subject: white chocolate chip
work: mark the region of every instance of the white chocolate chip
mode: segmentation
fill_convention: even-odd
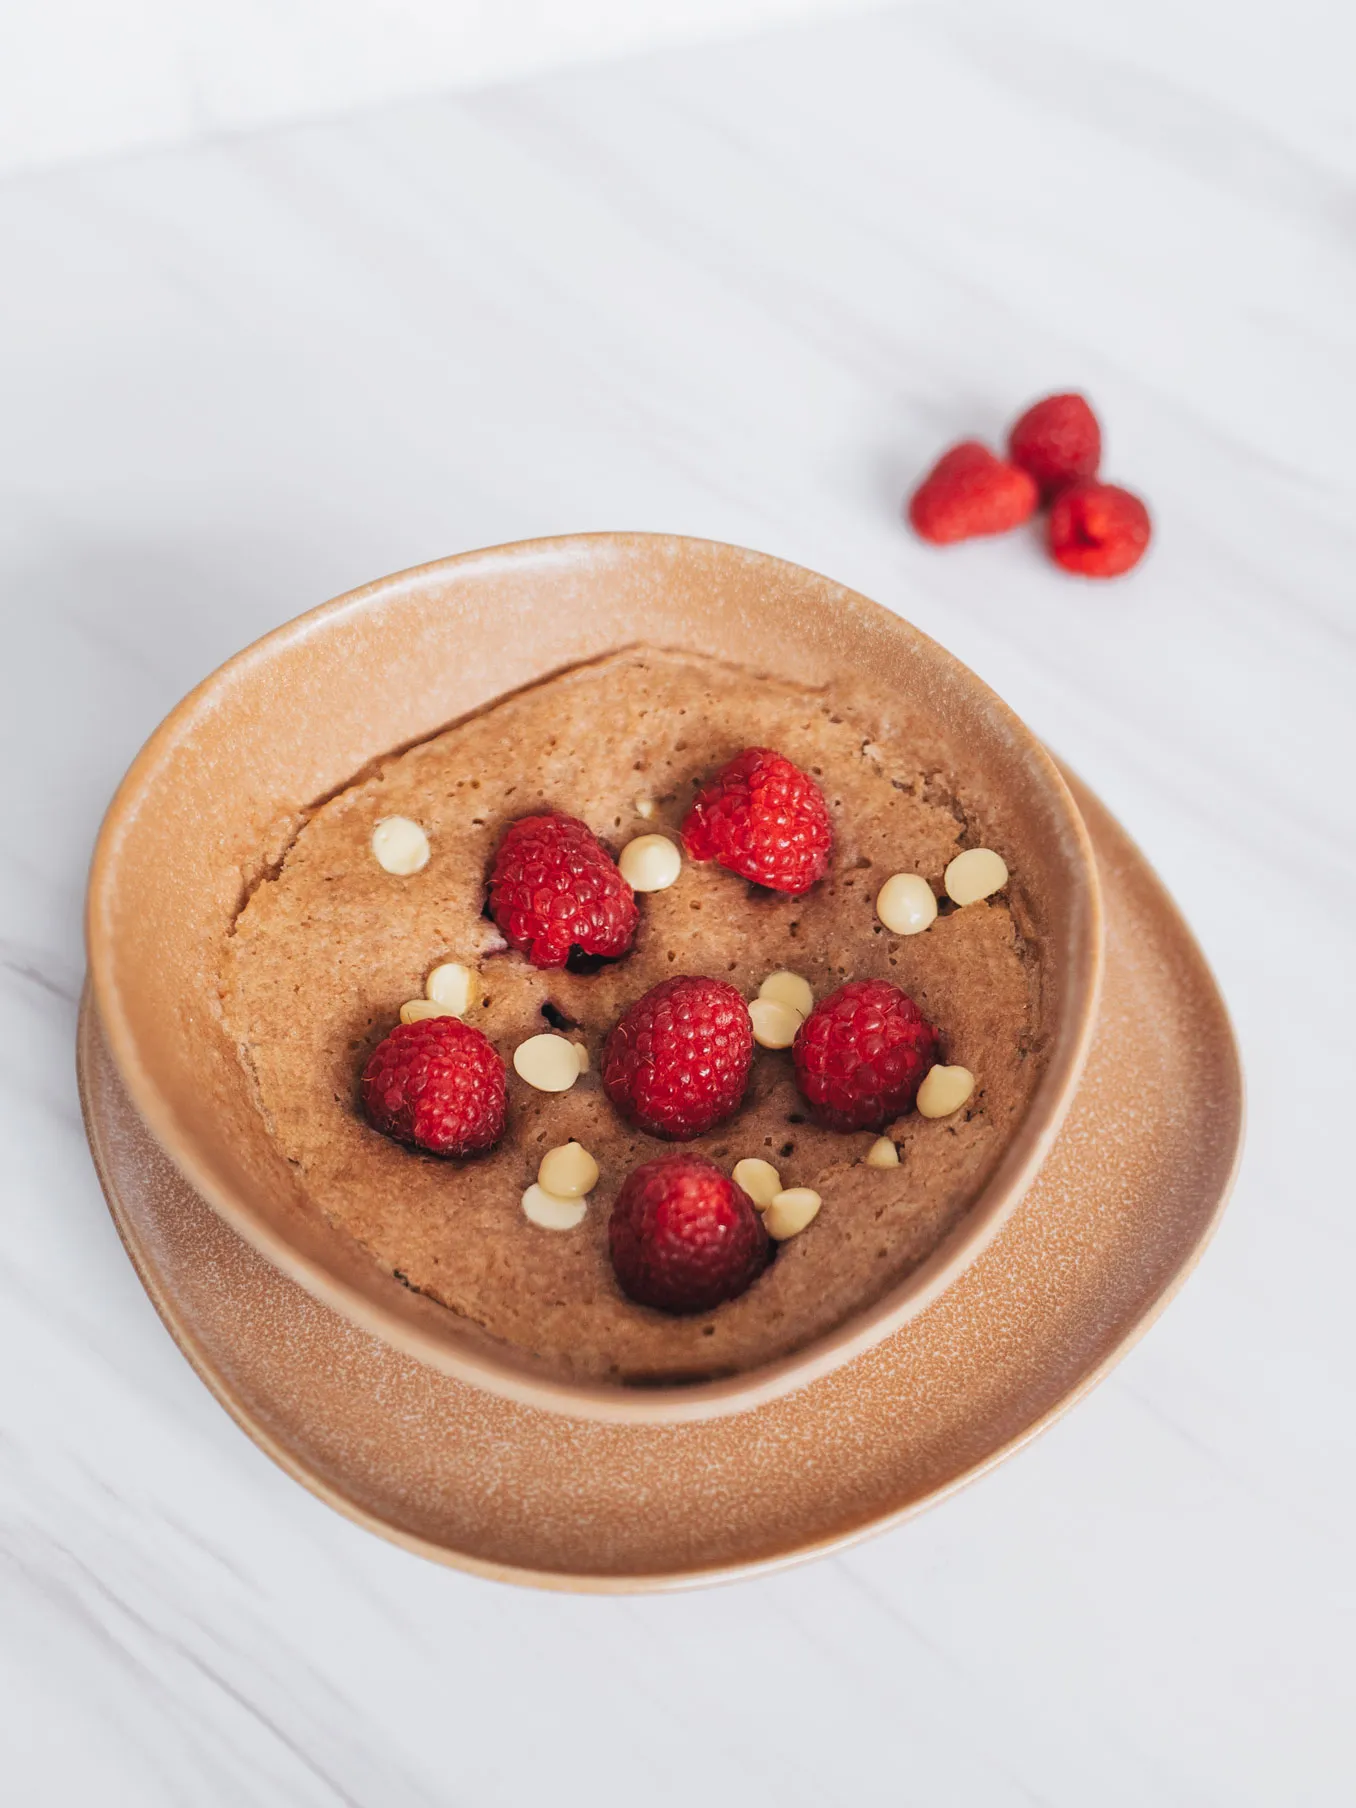
[[[561,1036],[550,1033],[542,1033],[529,1038],[514,1050],[513,1065],[520,1078],[538,1090],[551,1093],[566,1092],[577,1080],[580,1070],[574,1045]]]
[[[810,1014],[814,1006],[814,995],[809,983],[800,974],[787,970],[779,970],[766,977],[759,989],[759,998],[784,1004],[799,1013],[802,1018]]]
[[[945,870],[944,881],[948,895],[958,906],[966,906],[986,898],[1004,887],[1008,881],[1008,868],[1000,855],[987,847],[964,850],[950,862]]]
[[[876,898],[876,912],[883,925],[893,933],[905,936],[919,933],[930,927],[937,915],[937,901],[930,885],[921,875],[900,873],[889,877]]]
[[[748,1007],[755,1041],[762,1047],[770,1049],[784,1049],[791,1046],[804,1020],[800,1012],[778,1000],[760,997],[752,1001]]]
[[[744,1158],[736,1163],[732,1172],[732,1178],[749,1196],[760,1209],[769,1206],[782,1189],[780,1176],[776,1168],[763,1158]]]
[[[821,1197],[814,1189],[799,1187],[785,1190],[777,1194],[763,1213],[763,1221],[769,1235],[776,1241],[783,1241],[795,1236],[805,1229],[817,1215],[822,1203]]]
[[[577,1227],[587,1214],[587,1202],[581,1198],[558,1198],[534,1182],[522,1195],[522,1208],[529,1221],[541,1228],[554,1231],[567,1231]]]
[[[539,1166],[538,1183],[542,1189],[559,1199],[579,1198],[591,1191],[599,1179],[599,1170],[596,1159],[575,1140],[546,1152]]]
[[[644,796],[637,796],[634,800],[635,813],[645,820],[651,819],[655,813],[656,805],[654,799]]]
[[[577,1061],[579,1075],[587,1074],[590,1070],[590,1059],[587,1046],[582,1043],[573,1044]]]
[[[657,892],[671,887],[680,875],[682,863],[678,848],[672,840],[662,834],[649,834],[631,840],[622,850],[617,864],[622,876],[633,890],[643,893]]]
[[[889,1137],[881,1136],[874,1141],[864,1158],[865,1165],[875,1168],[892,1168],[900,1165],[899,1151],[895,1143]]]
[[[393,875],[408,876],[420,871],[428,862],[430,855],[429,841],[424,829],[417,823],[405,817],[395,816],[379,820],[373,831],[371,839],[372,852],[383,869]]]
[[[400,1022],[407,1024],[431,1018],[456,1015],[445,1006],[433,1000],[425,998],[411,1000],[402,1005],[400,1011]]]
[[[965,1104],[974,1091],[975,1081],[971,1072],[963,1066],[948,1066],[937,1064],[929,1070],[918,1090],[916,1107],[921,1116],[934,1119],[951,1115]]]
[[[426,982],[426,994],[428,999],[442,1006],[452,1015],[462,1017],[471,1005],[475,976],[469,968],[459,962],[447,962],[436,967],[429,975]]]

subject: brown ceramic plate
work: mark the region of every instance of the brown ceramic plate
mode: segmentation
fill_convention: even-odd
[[[495,1397],[412,1360],[316,1301],[243,1242],[190,1188],[141,1123],[122,1085],[89,1000],[82,1016],[79,1059],[88,1134],[111,1210],[152,1301],[198,1373],[247,1433],[293,1477],[348,1517],[423,1555],[485,1575],[552,1588],[613,1592],[688,1586],[786,1565],[853,1541],[918,1511],[1013,1452],[1096,1383],[1154,1319],[1194,1264],[1226,1201],[1242,1137],[1242,1080],[1227,1014],[1195,942],[1144,859],[1093,797],[1075,786],[1101,869],[1107,919],[1105,984],[1091,1057],[1060,1136],[1025,1199],[979,1257],[943,1296],[867,1353],[799,1391],[737,1418],[668,1426],[585,1423]]]
[[[1101,967],[1101,908],[1096,871],[1083,821],[1052,760],[1011,711],[957,660],[900,618],[812,572],[744,549],[672,536],[607,533],[533,542],[464,555],[378,582],[292,622],[223,666],[173,712],[140,753],[111,806],[97,845],[89,889],[88,937],[91,985],[110,1052],[139,1114],[188,1180],[257,1251],[352,1322],[441,1371],[523,1404],[627,1424],[675,1423],[742,1411],[799,1387],[868,1349],[944,1292],[998,1231],[1044,1160],[1070,1102],[1090,1043]],[[784,1360],[724,1380],[649,1389],[566,1382],[395,1279],[305,1202],[297,1175],[268,1134],[219,1013],[220,951],[248,883],[308,807],[349,782],[370,762],[559,669],[637,642],[702,653],[798,682],[870,692],[935,724],[985,786],[990,832],[1012,867],[1041,957],[1042,1017],[1049,1052],[1026,1113],[972,1205],[931,1257],[881,1298]]]

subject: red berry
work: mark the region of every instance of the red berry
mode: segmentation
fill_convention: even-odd
[[[945,452],[913,493],[908,506],[908,519],[921,537],[936,544],[949,544],[976,536],[1004,533],[1026,521],[1037,508],[1037,485],[1028,473],[999,459],[978,441],[965,441]]]
[[[583,821],[560,813],[523,818],[509,826],[497,850],[489,881],[489,912],[512,948],[526,953],[532,965],[541,968],[563,968],[573,949],[590,956],[616,958],[630,949],[639,919],[635,898],[611,857]]]
[[[1070,483],[1096,478],[1101,454],[1101,432],[1098,420],[1084,397],[1074,392],[1046,397],[1024,412],[1010,429],[1008,447],[1011,461],[1031,475],[1046,501]]]
[[[834,1130],[881,1130],[911,1106],[923,1077],[936,1058],[937,1036],[912,999],[887,980],[848,981],[817,1005],[798,1032],[792,1051],[797,1083],[817,1123]]]
[[[704,1312],[746,1291],[771,1259],[771,1242],[750,1196],[711,1161],[696,1155],[669,1155],[645,1163],[630,1174],[617,1195],[608,1227],[612,1266],[622,1290],[637,1303],[675,1314]]]
[[[444,1156],[465,1156],[487,1148],[498,1140],[505,1126],[507,1085],[504,1063],[487,1038],[479,1031],[448,1015],[398,1025],[380,1042],[368,1060],[360,1081],[361,1101],[373,1127],[399,1141]]]
[[[745,1095],[754,1043],[748,1008],[741,993],[723,980],[679,975],[654,987],[631,1006],[609,1035],[603,1051],[601,1069],[603,1089],[615,1108],[634,1125],[654,1136],[680,1141],[699,1135],[735,1111]]]
[[[775,750],[753,747],[737,755],[699,793],[683,823],[681,833],[687,853],[696,862],[712,861],[752,882],[783,893],[799,896],[825,874],[833,844],[832,822],[822,793],[812,778]]]
[[[1143,556],[1152,534],[1148,510],[1136,495],[1118,486],[1090,482],[1076,484],[1061,492],[1054,502],[1049,519],[1049,547],[1054,560],[1067,570],[1088,577],[1112,577],[1130,570]]]

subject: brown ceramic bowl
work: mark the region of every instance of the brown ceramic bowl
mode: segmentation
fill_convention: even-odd
[[[240,1235],[311,1293],[357,1324],[437,1369],[511,1399],[583,1418],[650,1424],[701,1419],[745,1410],[802,1386],[878,1342],[939,1295],[991,1240],[1038,1171],[1069,1106],[1092,1037],[1101,971],[1101,905],[1092,848],[1076,805],[1050,758],[1012,712],[952,656],[898,617],[812,572],[731,546],[667,536],[600,533],[473,552],[384,579],[300,617],[229,661],[179,705],[140,752],[111,805],[94,854],[87,909],[88,956],[95,999],[119,1073],[146,1124],[189,1181]],[[220,948],[274,824],[340,789],[376,757],[423,739],[508,692],[568,666],[638,642],[713,655],[801,683],[850,683],[908,699],[973,757],[995,798],[993,833],[1018,878],[1042,956],[1042,1009],[1051,1051],[1024,1120],[967,1214],[929,1260],[881,1299],[789,1358],[730,1378],[680,1387],[632,1389],[544,1377],[524,1354],[487,1341],[442,1306],[405,1288],[304,1203],[289,1164],[271,1143],[220,1019],[218,983]]]

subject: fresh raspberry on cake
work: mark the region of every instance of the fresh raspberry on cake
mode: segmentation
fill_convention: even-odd
[[[797,1083],[816,1122],[835,1131],[882,1130],[913,1104],[919,1085],[936,1058],[937,1036],[912,999],[896,986],[884,980],[849,981],[819,1003],[802,1026],[791,1049]]]
[[[751,1197],[714,1163],[700,1156],[675,1154],[652,1160],[631,1172],[618,1194],[609,1222],[609,1247],[613,1270],[624,1293],[637,1303],[675,1314],[702,1313],[745,1292],[766,1266],[772,1253],[771,1241]]]
[[[833,844],[833,828],[827,804],[815,780],[782,755],[768,748],[749,747],[735,757],[700,791],[682,825],[681,836],[690,859],[700,862],[714,860],[722,867],[768,889],[799,896],[826,873]]]
[[[1140,561],[1151,539],[1151,521],[1146,507],[1136,495],[1118,486],[1088,481],[1071,486],[1056,497],[1049,519],[1049,545],[1052,557],[1067,571],[1089,577],[1106,578],[1124,574]]]
[[[534,967],[563,968],[574,950],[584,955],[614,959],[626,953],[634,938],[639,916],[634,894],[622,877],[615,862],[584,822],[562,813],[526,817],[510,825],[497,850],[489,881],[489,912],[511,947],[525,953]]]
[[[1039,495],[1035,479],[1016,465],[1005,463],[979,441],[964,441],[945,452],[912,494],[907,511],[910,523],[921,537],[935,544],[950,544],[973,537],[1003,533],[1025,522],[1037,508]]]
[[[652,1135],[679,1142],[697,1136],[733,1113],[744,1098],[752,1058],[753,1038],[749,1009],[740,991],[722,980],[680,975],[659,983],[632,1005],[610,1033],[602,1053],[601,1074],[605,1094],[623,1118]]]
[[[1034,478],[1045,501],[1072,483],[1096,478],[1101,454],[1101,430],[1095,414],[1083,396],[1074,392],[1046,397],[1025,411],[1010,429],[1008,447],[1010,460]]]
[[[449,1015],[425,1018],[397,1026],[376,1046],[361,1076],[360,1095],[367,1118],[375,1128],[394,1139],[442,1156],[465,1156],[486,1149],[498,1140],[505,1127],[507,1087],[505,1065],[490,1042],[480,1031]]]

